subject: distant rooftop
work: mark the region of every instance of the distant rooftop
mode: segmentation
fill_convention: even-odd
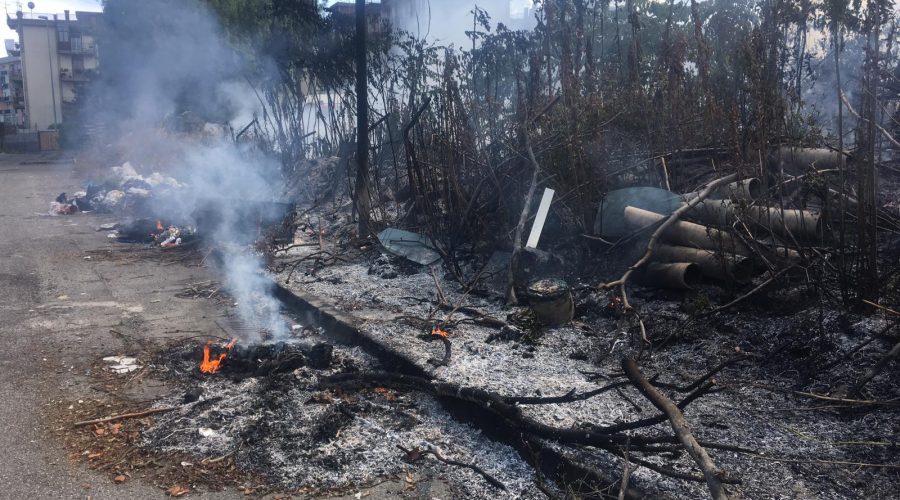
[[[7,15],[7,24],[11,29],[15,29],[20,20],[23,24],[30,25],[43,25],[47,23],[57,23],[66,22],[66,13],[58,13],[54,14],[18,11],[13,15]],[[103,15],[102,12],[78,11],[70,11],[68,14],[68,22],[73,25],[84,27],[91,27],[98,24]]]

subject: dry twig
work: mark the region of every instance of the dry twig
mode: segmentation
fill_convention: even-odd
[[[687,451],[701,469],[713,499],[722,500],[729,498],[722,481],[725,474],[712,460],[706,451],[697,441],[693,435],[681,411],[674,403],[661,393],[642,375],[635,362],[629,358],[622,361],[623,370],[634,385],[654,406],[665,414],[669,421],[673,430]]]

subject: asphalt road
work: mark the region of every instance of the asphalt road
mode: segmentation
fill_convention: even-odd
[[[174,294],[186,284],[209,279],[204,268],[163,264],[152,259],[128,260],[98,257],[90,251],[121,246],[108,240],[96,227],[112,218],[91,214],[56,217],[45,216],[49,203],[60,191],[75,192],[81,180],[70,162],[32,163],[42,157],[0,155],[0,346],[0,498],[164,498],[164,491],[138,479],[117,485],[106,475],[96,473],[68,459],[63,445],[53,440],[46,415],[64,411],[79,400],[102,399],[102,395],[92,388],[87,369],[104,356],[132,353],[164,340],[206,332],[215,333],[218,312],[209,301],[174,298]],[[162,382],[150,380],[123,397],[149,400],[169,390]],[[241,495],[228,492],[214,495],[218,498]],[[110,333],[110,328],[125,334],[121,336]]]

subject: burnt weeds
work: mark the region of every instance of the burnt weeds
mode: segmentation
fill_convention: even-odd
[[[180,394],[159,403],[178,405],[177,410],[155,417],[153,424],[143,431],[140,447],[159,453],[183,453],[202,459],[228,456],[237,467],[265,480],[266,484],[284,491],[324,493],[356,490],[385,480],[399,481],[398,492],[416,496],[425,495],[439,481],[455,496],[487,499],[496,489],[472,470],[427,459],[408,462],[398,447],[433,449],[444,456],[463,462],[479,464],[514,493],[528,499],[541,496],[532,484],[533,473],[512,449],[488,439],[472,427],[456,423],[432,396],[408,394],[381,387],[349,392],[320,388],[319,380],[329,375],[377,369],[379,363],[356,348],[335,347],[330,365],[321,369],[305,366],[286,372],[249,375],[243,366],[224,363],[221,372],[206,376],[197,371],[197,346],[193,343],[166,350],[155,357],[160,369],[187,391],[203,388],[198,402],[184,404]]]
[[[650,344],[643,349],[641,367],[667,384],[685,385],[720,362],[741,353],[747,359],[715,375],[716,392],[695,402],[684,412],[700,440],[744,447],[744,452],[710,449],[718,466],[742,480],[730,490],[752,498],[816,497],[823,498],[862,498],[884,494],[897,479],[898,444],[894,438],[900,421],[893,395],[898,375],[889,369],[872,381],[861,395],[841,402],[841,395],[860,375],[862,366],[872,366],[896,341],[897,332],[890,333],[893,317],[851,312],[834,303],[833,291],[820,289],[795,274],[726,311],[710,313],[717,304],[727,303],[748,289],[703,285],[690,292],[664,292],[633,286],[634,301],[646,323]],[[614,293],[579,289],[576,294],[577,309],[575,322],[558,328],[539,327],[540,334],[527,339],[511,318],[528,308],[507,309],[498,293],[471,294],[449,274],[438,273],[438,286],[427,269],[402,277],[371,278],[370,264],[396,259],[372,254],[359,256],[354,262],[323,265],[311,262],[279,277],[283,284],[320,297],[360,319],[363,330],[409,358],[436,379],[494,391],[505,396],[554,396],[594,389],[617,374],[620,357],[634,354],[640,343],[633,320],[618,308]],[[550,425],[617,422],[654,415],[634,389],[622,387],[624,399],[599,396],[586,401],[523,408],[525,414]],[[640,465],[631,480],[652,495],[695,496],[703,493],[703,484],[674,480]],[[590,447],[549,443],[552,448],[610,477],[621,477],[621,461]],[[453,355],[447,367],[429,365],[437,344],[419,340],[428,324],[441,324],[449,321]],[[664,455],[637,457],[650,463],[686,472],[697,469],[684,453],[676,449]],[[510,327],[489,327],[473,321],[481,315],[507,319]],[[438,307],[439,295],[468,313],[456,313],[452,319]],[[664,434],[669,426],[660,423],[655,430]],[[284,260],[303,256],[300,248]]]

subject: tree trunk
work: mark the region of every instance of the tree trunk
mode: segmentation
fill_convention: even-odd
[[[356,29],[355,52],[356,75],[357,117],[357,166],[354,203],[359,218],[358,233],[360,238],[367,238],[370,234],[370,197],[368,173],[368,105],[367,82],[366,41],[367,24],[365,0],[356,0]]]

